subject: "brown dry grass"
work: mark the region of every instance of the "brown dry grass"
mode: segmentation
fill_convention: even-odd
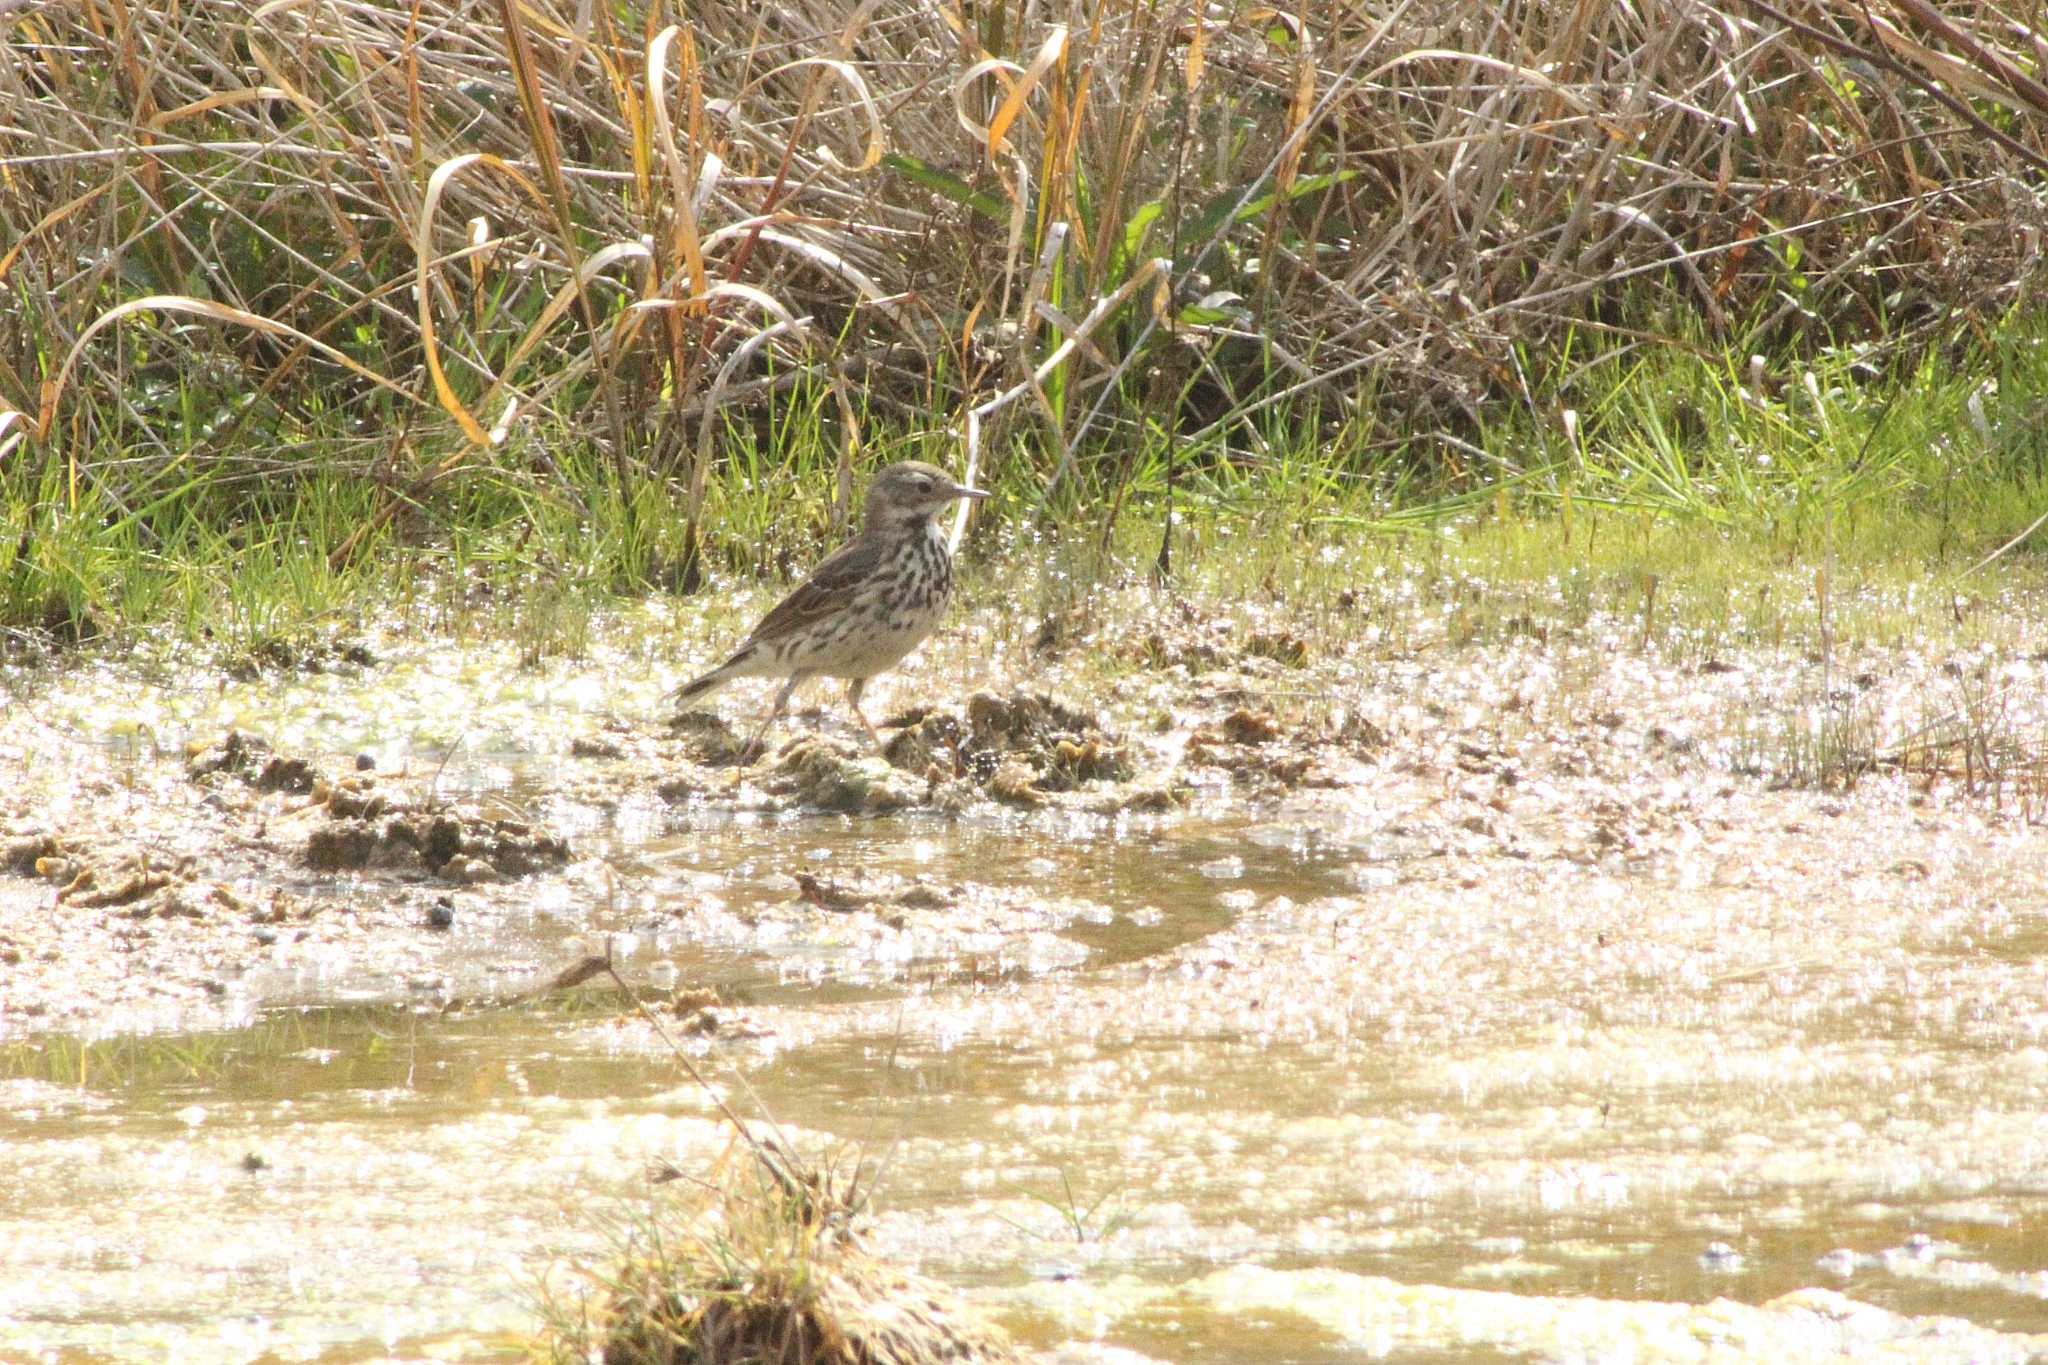
[[[719,431],[796,389],[829,418],[844,489],[862,422],[881,412],[1040,439],[977,441],[989,459],[1030,458],[1038,478],[1103,458],[1155,421],[1258,448],[1262,409],[1311,413],[1393,439],[1430,427],[1467,432],[1489,405],[1559,406],[1581,364],[1620,350],[1676,344],[1905,348],[2013,305],[2036,266],[2042,224],[2040,32],[2030,15],[1979,2],[1512,4],[1404,0],[1389,7],[1059,3],[879,7],[836,0],[670,7],[500,0],[288,0],[143,6],[116,0],[0,4],[7,42],[0,97],[0,460],[41,459],[131,507],[172,470],[252,487],[295,470],[303,444],[388,486],[392,511],[468,470],[549,483],[549,445],[504,438],[523,429],[596,438],[623,474],[681,472],[694,523]]]
[[[944,1285],[869,1256],[847,1223],[848,1213],[821,1184],[776,1183],[749,1162],[743,1171],[728,1164],[711,1181],[694,1183],[676,1200],[659,1201],[626,1235],[617,1264],[590,1272],[599,1283],[595,1297],[573,1305],[558,1297],[543,1307],[544,1328],[535,1357],[558,1362],[601,1360],[608,1365],[722,1365],[727,1362],[793,1365],[1018,1365],[1025,1357],[998,1328]]]

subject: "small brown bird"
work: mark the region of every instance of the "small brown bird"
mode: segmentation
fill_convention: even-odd
[[[987,492],[954,482],[942,469],[919,461],[888,465],[874,476],[866,495],[861,534],[825,559],[808,579],[771,610],[725,663],[676,689],[682,702],[702,697],[735,677],[785,677],[768,717],[746,748],[751,753],[803,682],[820,675],[847,679],[847,701],[877,745],[881,739],[860,706],[867,681],[902,660],[934,630],[943,614],[952,584],[952,557],[934,515],[957,498],[985,499]]]

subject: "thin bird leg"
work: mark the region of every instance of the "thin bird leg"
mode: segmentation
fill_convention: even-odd
[[[770,712],[742,751],[743,758],[750,761],[761,748],[762,742],[775,721],[782,716],[794,692],[808,678],[807,674],[799,673],[791,676],[777,694]]]
[[[885,747],[881,737],[862,709],[861,698],[869,678],[855,678],[849,680],[846,692],[848,703],[878,749]]]

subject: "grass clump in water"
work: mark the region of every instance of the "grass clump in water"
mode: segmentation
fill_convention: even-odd
[[[625,1234],[616,1265],[595,1275],[600,1288],[595,1298],[569,1305],[553,1297],[543,1307],[545,1326],[535,1357],[559,1365],[601,1360],[607,1365],[863,1365],[1003,1365],[1025,1359],[1000,1329],[984,1320],[944,1286],[878,1259],[862,1248],[856,1224],[864,1194],[857,1179],[841,1183],[829,1172],[805,1173],[778,1148],[755,1148],[758,1159],[726,1160],[710,1182],[675,1181],[687,1194],[661,1197]]]

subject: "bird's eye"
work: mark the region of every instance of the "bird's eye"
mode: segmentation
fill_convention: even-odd
[[[914,482],[914,486],[919,495],[928,494],[932,491],[933,483],[928,477],[920,476]]]

